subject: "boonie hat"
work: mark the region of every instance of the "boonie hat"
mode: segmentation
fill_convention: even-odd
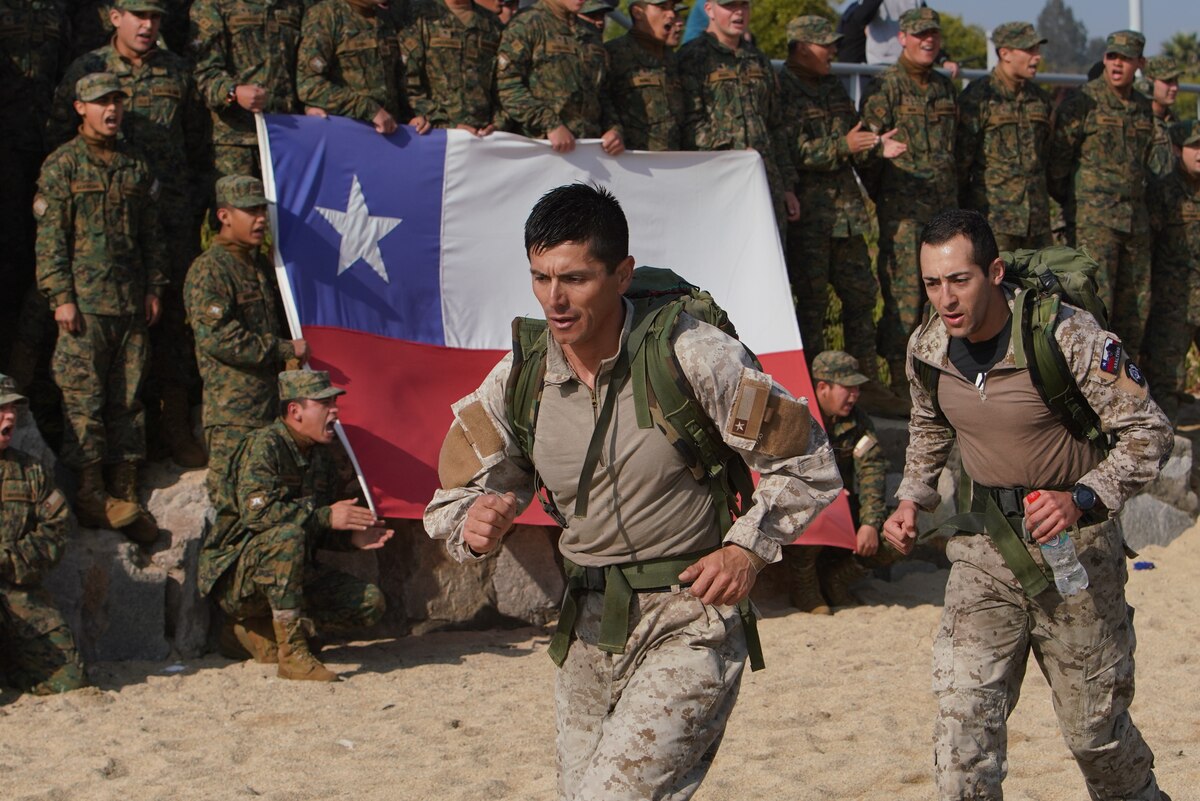
[[[794,18],[788,22],[786,29],[788,41],[801,42],[820,45],[834,44],[843,38],[841,34],[837,33],[829,20],[817,15],[802,15]]]
[[[1143,72],[1148,78],[1166,81],[1176,80],[1184,73],[1183,67],[1173,58],[1169,56],[1160,55],[1147,60]]]
[[[118,9],[132,12],[149,13],[153,12],[162,15],[166,15],[168,11],[163,0],[118,0],[114,3],[114,7]]]
[[[1027,50],[1039,45],[1047,43],[1048,39],[1039,35],[1032,23],[1018,21],[999,24],[993,31],[991,39],[995,48],[1004,47],[1023,50]]]
[[[926,7],[911,9],[903,13],[900,18],[900,31],[910,34],[919,34],[931,30],[941,30],[940,23],[940,15],[933,9]]]
[[[843,351],[824,351],[815,358],[812,367],[812,379],[845,386],[859,386],[866,383],[871,379],[859,372],[859,363],[853,356]]]
[[[105,72],[96,72],[83,76],[77,81],[75,86],[77,99],[82,102],[93,102],[114,93],[119,93],[128,98],[128,92],[122,88],[118,79],[115,75]]]
[[[1114,53],[1133,59],[1142,58],[1145,44],[1145,38],[1140,32],[1129,30],[1121,30],[1110,34],[1106,41],[1106,53]]]
[[[27,398],[17,392],[16,383],[14,379],[4,374],[0,374],[0,405],[6,405],[12,403],[23,403],[27,402]]]
[[[279,395],[281,400],[324,400],[345,394],[345,390],[332,385],[328,371],[318,371],[290,370],[279,373]]]
[[[217,206],[226,206],[241,209],[247,209],[267,205],[263,184],[259,179],[249,176],[239,175],[223,176],[217,181],[215,189],[216,201]]]
[[[1200,146],[1200,121],[1194,120],[1190,120],[1173,123],[1168,131],[1173,144],[1179,147],[1193,147]]]

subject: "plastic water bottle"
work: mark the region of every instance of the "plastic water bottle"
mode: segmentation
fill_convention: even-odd
[[[1073,542],[1065,531],[1059,533],[1055,539],[1040,545],[1041,553],[1053,572],[1056,587],[1063,597],[1073,595],[1089,587],[1089,581],[1086,571],[1079,560]],[[1031,503],[1038,498],[1041,492],[1035,491],[1025,496],[1026,503]]]
[[[1044,559],[1053,571],[1056,586],[1061,595],[1069,597],[1089,587],[1089,580],[1086,572],[1079,560],[1072,541],[1066,532],[1060,532],[1055,539],[1040,545]]]

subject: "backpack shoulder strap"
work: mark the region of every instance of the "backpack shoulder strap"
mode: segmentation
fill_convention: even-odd
[[[506,386],[506,410],[510,426],[524,455],[531,460],[534,440],[534,432],[546,368],[547,330],[545,321],[531,318],[517,317],[512,322],[513,350],[513,362]]]
[[[934,409],[937,415],[942,416],[942,412],[938,401],[939,371],[936,367],[912,355],[910,358],[914,372],[921,385],[929,395]]]

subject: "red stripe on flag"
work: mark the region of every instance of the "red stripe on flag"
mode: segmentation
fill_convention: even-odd
[[[339,400],[340,418],[381,516],[418,519],[439,485],[436,467],[441,444],[453,420],[450,404],[474,390],[506,352],[438,347],[329,327],[306,326],[303,333],[313,352],[312,367],[330,372],[333,383],[348,390]],[[814,522],[802,537],[804,543],[853,547],[853,535],[847,502],[843,496]],[[792,391],[812,398],[812,391],[801,351],[763,356],[764,368]],[[521,523],[552,524],[535,502],[521,519]]]

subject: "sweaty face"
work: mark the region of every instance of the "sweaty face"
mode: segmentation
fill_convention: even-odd
[[[1005,48],[1000,56],[1006,67],[1006,71],[1014,77],[1029,80],[1033,79],[1036,75],[1041,59],[1040,44],[1026,50],[1013,48]]]
[[[705,8],[709,15],[711,24],[718,34],[725,37],[736,38],[742,37],[747,32],[750,15],[750,2],[739,2],[722,5],[715,2],[707,2]]]
[[[816,393],[819,405],[824,415],[829,418],[844,418],[850,415],[861,393],[861,388],[857,386],[846,386],[821,380],[817,382]]]
[[[622,294],[629,284],[633,260],[627,257],[611,274],[602,262],[592,256],[586,244],[567,242],[544,251],[529,254],[533,291],[543,310],[551,334],[560,345],[576,351],[594,353],[594,349],[615,351],[623,319]],[[600,352],[600,359],[613,354]]]
[[[225,237],[238,244],[253,248],[261,245],[265,235],[266,227],[266,206],[259,206],[246,209],[228,207],[218,208],[217,215],[222,224],[222,233]]]
[[[899,33],[899,39],[906,57],[909,61],[920,66],[932,66],[942,46],[941,31],[934,29],[917,34]]]
[[[1136,72],[1141,63],[1142,59],[1135,59],[1119,54],[1110,52],[1104,55],[1104,74],[1107,82],[1114,88],[1124,88],[1132,85],[1136,77]]]
[[[334,425],[339,416],[336,397],[324,400],[306,399],[289,406],[289,415],[294,414],[298,417],[297,428],[301,434],[321,444],[330,444],[336,436]]]
[[[1162,106],[1172,106],[1176,101],[1178,93],[1178,80],[1174,79],[1167,81],[1156,79],[1153,82],[1153,101]]]
[[[147,53],[156,47],[162,15],[156,12],[128,11],[113,9],[110,13],[110,20],[113,24],[118,42],[124,48],[140,55]]]
[[[674,2],[660,5],[639,4],[631,8],[631,12],[634,13],[635,24],[639,31],[643,31],[659,42],[669,44],[672,31],[677,17],[674,7]],[[640,14],[635,9],[641,9]]]
[[[998,260],[984,269],[974,264],[971,242],[964,234],[938,245],[922,245],[920,253],[921,276],[931,305],[936,309],[951,336],[964,337],[972,341],[982,341],[998,334],[1009,314],[1005,297],[999,286],[1003,276],[1003,264]]]
[[[84,102],[76,101],[75,108],[82,118],[85,132],[96,137],[113,137],[119,132],[123,116],[124,95],[115,92],[94,101]]]
[[[17,420],[18,403],[6,403],[0,407],[0,453],[8,448],[11,443]]]

